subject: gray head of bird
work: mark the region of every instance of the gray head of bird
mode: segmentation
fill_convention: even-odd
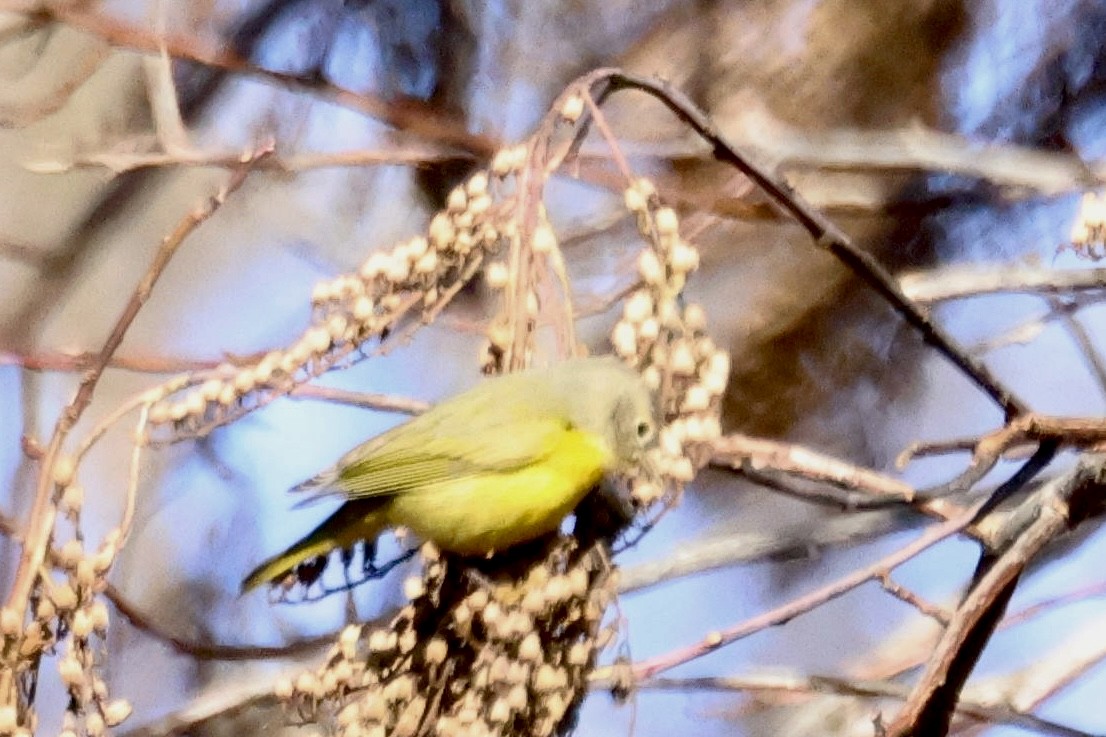
[[[651,392],[640,375],[615,358],[585,359],[564,375],[573,377],[562,387],[569,407],[569,419],[576,428],[601,436],[613,455],[613,471],[625,473],[633,471],[643,463],[646,452],[656,434],[655,406]]]

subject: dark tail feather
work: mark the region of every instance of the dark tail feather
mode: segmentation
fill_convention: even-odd
[[[364,499],[345,503],[333,514],[302,539],[283,552],[263,562],[244,579],[240,592],[244,594],[265,583],[279,581],[292,572],[301,564],[311,559],[325,555],[335,549],[347,548],[362,540],[374,541],[387,525],[383,512],[384,499]]]

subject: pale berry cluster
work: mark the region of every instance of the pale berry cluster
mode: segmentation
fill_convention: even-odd
[[[389,250],[373,252],[356,273],[345,274],[316,285],[312,295],[313,323],[291,346],[270,352],[255,362],[241,367],[225,364],[207,375],[205,381],[181,394],[156,402],[148,411],[151,425],[173,427],[172,437],[203,433],[288,393],[298,385],[340,363],[358,360],[374,339],[384,340],[414,311],[418,321],[429,322],[509,235],[500,231],[489,175],[481,170],[448,194],[446,209],[433,216],[426,234],[410,238]],[[508,149],[506,162],[497,163],[506,176],[516,166],[514,149]]]
[[[108,532],[97,550],[89,551],[77,536],[50,551],[50,563],[57,576],[42,577],[32,600],[30,621],[20,612],[7,608],[0,609],[0,643],[8,661],[32,663],[48,653],[56,653],[58,672],[70,698],[61,733],[62,737],[74,737],[78,734],[99,737],[109,728],[121,723],[130,714],[131,706],[124,700],[110,698],[102,672],[103,641],[109,624],[109,612],[102,596],[106,574],[120,551],[120,531]],[[55,461],[53,478],[58,507],[75,525],[79,518],[84,495],[76,477],[76,467],[72,458],[63,455]],[[36,717],[32,710],[18,715],[14,706],[0,706],[0,735],[31,735],[35,730]]]
[[[651,455],[651,464],[656,474],[678,486],[692,480],[698,465],[696,449],[720,436],[720,402],[728,381],[730,366],[729,355],[717,347],[706,332],[706,316],[702,306],[692,303],[684,304],[681,294],[689,274],[699,267],[698,248],[680,238],[678,216],[673,209],[660,205],[653,183],[639,177],[625,192],[625,205],[635,216],[639,231],[650,246],[643,250],[637,263],[641,286],[625,299],[622,317],[614,327],[610,338],[616,353],[630,364],[639,366],[648,385],[658,392],[665,420],[659,434],[658,446]],[[645,478],[634,485],[634,496],[642,505],[655,501],[664,491]]]
[[[314,720],[329,714],[338,733],[350,737],[410,737],[416,734],[458,737],[530,734],[540,737],[565,733],[571,711],[577,708],[587,690],[587,672],[593,666],[596,653],[615,633],[602,627],[603,614],[616,593],[613,572],[593,555],[571,556],[564,546],[520,575],[484,577],[445,562],[431,544],[422,546],[423,574],[406,580],[404,590],[410,602],[385,630],[352,625],[344,630],[323,667],[280,682],[276,689],[278,697]]]
[[[1071,239],[1071,246],[1078,253],[1086,257],[1097,260],[1106,256],[1106,194],[1100,195],[1089,191],[1083,197],[1080,210],[1072,230]]]

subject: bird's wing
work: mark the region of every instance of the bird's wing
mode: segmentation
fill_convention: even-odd
[[[489,426],[466,428],[465,432],[457,434],[437,432],[429,436],[415,435],[394,437],[355,462],[341,466],[333,486],[349,498],[359,498],[398,493],[446,481],[487,473],[502,473],[527,466],[547,456],[557,444],[560,434],[566,431],[567,423],[550,418],[527,418]]]
[[[331,468],[298,486],[293,491],[314,491],[319,496],[336,493],[351,498],[364,498],[398,493],[443,481],[492,472],[503,472],[529,465],[548,455],[568,422],[549,410],[546,395],[519,380],[506,403],[499,388],[486,384],[464,395],[462,401],[451,400],[352,449]]]

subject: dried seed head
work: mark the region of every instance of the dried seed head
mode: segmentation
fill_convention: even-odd
[[[51,597],[53,602],[57,609],[64,612],[72,609],[76,606],[78,599],[77,594],[68,583],[63,583],[51,589]]]
[[[692,386],[687,390],[682,407],[685,412],[698,412],[705,411],[710,406],[711,394],[703,385],[696,384]]]
[[[114,727],[121,723],[129,717],[132,711],[132,707],[130,703],[122,698],[109,702],[103,710],[103,716],[107,726]]]
[[[401,653],[406,654],[413,651],[417,643],[417,636],[414,629],[407,629],[398,638],[398,646]]]
[[[99,737],[104,734],[105,728],[104,717],[99,713],[94,711],[86,714],[85,721],[85,728],[86,734],[90,737]]]
[[[678,218],[674,210],[668,207],[661,207],[654,213],[654,220],[658,233],[662,238],[671,237],[677,235],[678,229]]]
[[[548,223],[543,222],[538,225],[533,232],[532,241],[532,248],[537,253],[548,253],[554,249],[557,244],[557,239],[551,227]]]
[[[583,112],[584,108],[584,99],[579,95],[572,95],[565,100],[559,112],[562,118],[569,123],[574,123],[579,119]]]
[[[432,665],[438,665],[445,661],[448,651],[448,646],[445,640],[439,637],[433,637],[426,645],[424,653],[424,657],[427,662]]]
[[[109,626],[110,618],[108,610],[105,604],[101,601],[97,600],[92,603],[88,610],[88,616],[94,631],[101,635],[105,634]]]
[[[512,710],[505,698],[499,698],[494,701],[488,714],[489,721],[495,724],[501,724],[505,722],[510,718]]]
[[[665,275],[665,269],[654,251],[650,249],[643,250],[638,260],[638,270],[643,279],[647,284],[658,285],[664,281]]]
[[[520,711],[526,708],[529,699],[527,689],[522,685],[514,685],[508,692],[506,699],[507,704],[510,709],[514,711]]]
[[[699,303],[689,303],[684,310],[684,321],[688,329],[694,332],[698,332],[704,330],[707,324],[707,317],[704,309]]]
[[[339,637],[339,649],[343,657],[347,659],[352,659],[356,656],[357,646],[362,633],[362,628],[357,625],[349,625],[342,630]]]
[[[322,683],[316,674],[312,672],[302,672],[297,678],[295,682],[295,690],[301,694],[312,697],[318,697],[324,693]]]
[[[405,596],[410,602],[423,596],[426,590],[424,582],[420,576],[411,576],[404,580],[403,588]]]
[[[70,652],[58,662],[58,668],[60,677],[63,684],[71,690],[78,690],[82,688],[85,682],[85,673],[83,668],[77,659]]]
[[[649,292],[645,290],[637,290],[626,301],[623,312],[625,320],[635,324],[639,324],[652,315],[654,307],[653,299]]]
[[[638,188],[632,186],[624,191],[624,203],[626,208],[630,211],[636,213],[644,213],[647,208],[648,203],[646,198]]]
[[[696,372],[697,361],[690,345],[685,341],[679,341],[672,347],[668,362],[671,370],[676,374],[682,376],[693,376]]]
[[[467,195],[462,187],[457,187],[451,191],[447,198],[446,205],[448,211],[452,213],[460,213],[465,210],[467,202]]]
[[[513,160],[511,147],[498,150],[492,160],[491,167],[492,173],[501,178],[505,177],[513,171]]]
[[[291,679],[287,677],[279,677],[274,685],[274,694],[280,701],[287,701],[291,699],[295,691],[294,685]]]
[[[615,351],[619,356],[626,357],[636,356],[637,350],[637,332],[632,324],[627,321],[623,320],[616,323],[611,336],[612,345]]]
[[[396,634],[383,629],[377,629],[372,632],[369,638],[368,645],[370,652],[385,652],[393,649],[396,643]]]
[[[53,467],[53,479],[55,484],[60,487],[65,487],[73,482],[75,471],[75,461],[71,456],[63,454],[59,454],[55,460]]]
[[[567,661],[569,665],[581,667],[586,665],[590,656],[591,651],[589,646],[581,641],[573,644],[569,650],[567,657]]]
[[[84,554],[83,546],[80,540],[72,539],[64,543],[58,554],[58,563],[63,569],[70,570],[74,570],[78,562],[83,558]]]
[[[543,653],[540,638],[537,633],[532,632],[525,636],[519,646],[518,657],[523,660],[536,663],[540,661]]]

